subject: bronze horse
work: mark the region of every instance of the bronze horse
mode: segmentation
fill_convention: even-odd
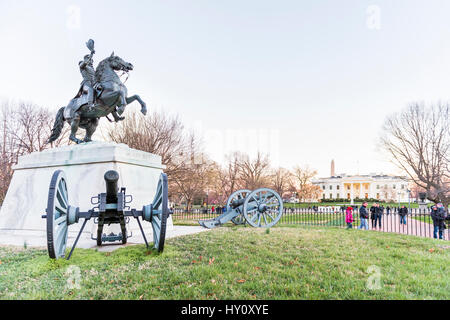
[[[98,125],[99,118],[105,117],[114,112],[120,115],[124,112],[126,106],[136,100],[141,104],[141,112],[146,116],[147,110],[145,102],[137,95],[127,97],[128,92],[126,87],[122,82],[115,71],[123,71],[127,73],[133,69],[133,65],[116,56],[113,51],[111,56],[100,62],[95,72],[95,77],[97,82],[95,86],[96,90],[96,98],[94,107],[90,108],[87,103],[86,95],[79,95],[70,101],[66,107],[62,107],[57,113],[52,133],[48,141],[50,143],[58,139],[62,131],[63,126],[66,121],[71,125],[71,133],[69,139],[78,144],[84,142],[90,142],[92,137]],[[75,137],[79,127],[86,129],[86,134],[83,141]]]

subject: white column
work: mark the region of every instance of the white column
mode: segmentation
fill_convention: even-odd
[[[351,197],[351,205],[354,205],[354,196],[353,187],[353,183],[351,183],[351,191],[350,189]]]

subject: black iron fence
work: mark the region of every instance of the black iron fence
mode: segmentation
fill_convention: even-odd
[[[221,214],[222,214],[224,209],[216,210],[213,211],[211,208],[207,209],[191,209],[188,211],[184,209],[174,208],[172,212],[173,221],[181,223],[184,222],[196,222],[199,220],[211,219],[216,217]]]
[[[450,220],[446,220],[439,224],[434,223],[429,211],[417,209],[409,209],[409,214],[402,216],[395,210],[391,210],[389,213],[385,210],[383,214],[377,216],[370,214],[367,221],[367,230],[375,230],[383,232],[388,232],[434,238],[442,236],[442,239],[450,240]],[[284,208],[284,213],[277,225],[285,224],[290,225],[296,224],[300,225],[321,226],[336,227],[347,228],[346,217],[346,212],[339,209],[325,208],[317,208],[316,210],[309,208]],[[175,224],[191,223],[195,223],[199,220],[210,219],[215,218],[223,212],[221,209],[212,211],[211,209],[193,209],[189,211],[182,209],[174,209],[172,216]],[[359,228],[362,222],[356,209],[353,214],[353,219],[352,228]],[[366,229],[364,225],[362,229]]]

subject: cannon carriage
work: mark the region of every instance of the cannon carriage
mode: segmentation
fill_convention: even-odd
[[[125,245],[129,236],[126,227],[130,218],[136,219],[147,248],[150,248],[148,241],[140,220],[151,222],[154,248],[159,252],[163,252],[166,232],[167,220],[170,213],[168,206],[168,184],[167,175],[163,173],[160,176],[153,202],[144,206],[142,210],[130,209],[128,204],[132,202],[132,196],[126,194],[126,188],[118,189],[119,174],[112,170],[105,173],[106,192],[91,198],[91,203],[95,206],[91,209],[83,212],[79,208],[70,204],[67,186],[67,179],[64,171],[59,170],[54,172],[50,183],[46,213],[42,218],[46,219],[47,227],[47,245],[50,258],[54,259],[65,258],[68,236],[68,227],[85,219],[70,252],[66,259],[69,260],[88,221],[93,218],[97,226],[97,237],[92,239],[97,241],[98,247],[107,242],[121,241]],[[118,235],[112,234],[108,235],[103,232],[103,226],[112,224],[120,224],[121,231]]]
[[[262,188],[253,191],[246,189],[239,190],[235,192],[228,198],[226,206],[226,211],[219,216],[215,218],[207,220],[200,220],[199,223],[203,227],[211,229],[222,225],[230,221],[236,225],[247,224],[259,228],[269,228],[278,223],[283,214],[283,201],[278,193],[271,189],[266,188]]]

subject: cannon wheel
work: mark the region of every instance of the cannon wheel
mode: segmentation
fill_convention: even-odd
[[[46,213],[47,213],[47,239],[48,251],[50,258],[55,259],[62,258],[64,257],[67,244],[68,232],[68,228],[67,217],[69,204],[68,203],[68,196],[66,180],[64,172],[60,170],[54,172],[50,183]]]
[[[283,213],[283,203],[281,198],[278,193],[273,190],[265,188],[258,189],[250,193],[245,200],[243,215],[246,220],[251,226],[256,227],[269,228],[275,225],[280,219]]]
[[[227,208],[227,212],[231,212],[232,208],[231,206],[232,202],[236,200],[244,199],[248,196],[247,195],[251,193],[251,190],[246,189],[242,189],[235,192],[228,198],[226,208]],[[243,215],[243,214],[242,210],[240,214],[230,220],[236,225],[241,225],[246,223],[246,221]]]
[[[169,215],[168,202],[168,180],[166,174],[162,173],[159,180],[154,200],[152,204],[152,214],[151,221],[153,232],[154,248],[158,250],[158,252],[163,252],[165,240],[166,233],[167,221]]]

